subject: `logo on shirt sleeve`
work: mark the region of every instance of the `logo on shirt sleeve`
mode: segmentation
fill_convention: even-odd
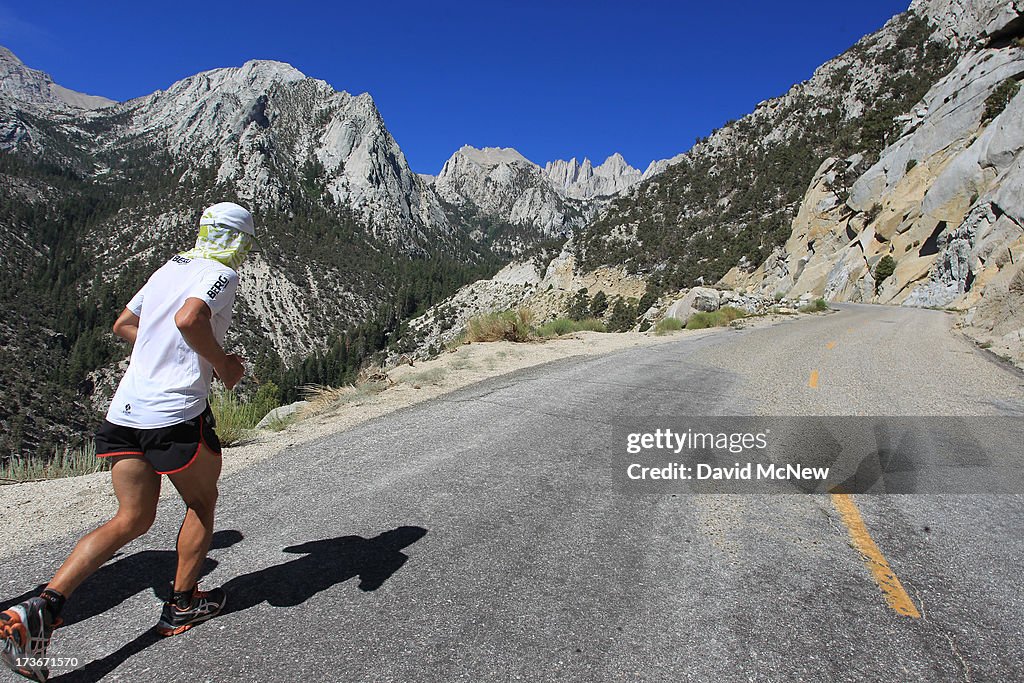
[[[208,299],[215,299],[225,288],[229,282],[229,278],[222,274],[207,292]]]

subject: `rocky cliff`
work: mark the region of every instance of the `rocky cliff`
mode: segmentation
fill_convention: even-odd
[[[965,321],[980,338],[1018,360],[1024,359],[1020,345],[1024,323],[1018,308],[1020,263],[1024,253],[1024,206],[1020,200],[1024,143],[1024,102],[1018,83],[1024,79],[1024,19],[1011,2],[955,4],[932,2],[911,6],[933,22],[933,39],[959,46],[962,54],[951,72],[937,80],[917,104],[894,120],[896,125],[877,161],[866,168],[859,158],[829,158],[818,168],[800,205],[787,241],[753,272],[735,269],[725,276],[723,284],[792,297],[807,293],[836,301],[872,302],[913,306],[948,307],[969,311]]]
[[[471,209],[485,216],[514,225],[531,227],[545,235],[566,234],[586,223],[585,205],[558,192],[538,165],[533,163],[511,148],[491,148],[477,149],[467,145],[459,149],[446,162],[434,181],[434,187],[439,197],[450,205],[462,209]]]
[[[614,154],[596,168],[586,157],[581,164],[575,159],[550,161],[542,168],[511,148],[475,148],[465,145],[447,161],[439,174],[431,181],[440,198],[445,202],[453,221],[477,221],[481,235],[491,234],[491,240],[505,246],[504,252],[513,256],[521,254],[534,242],[545,237],[570,235],[584,226],[616,196],[639,182],[644,174],[628,165],[620,154]],[[663,170],[668,165],[658,165],[657,170]]]
[[[613,196],[641,181],[642,175],[640,171],[630,166],[620,154],[616,153],[607,158],[604,162],[595,167],[587,157],[579,164],[575,157],[568,161],[558,160],[546,164],[543,170],[545,175],[553,184],[556,190],[568,197],[585,200]]]

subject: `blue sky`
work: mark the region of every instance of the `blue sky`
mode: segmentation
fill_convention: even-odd
[[[414,170],[434,174],[460,145],[515,147],[534,162],[585,155],[598,162],[617,150],[641,170],[653,159],[674,156],[726,121],[749,113],[759,101],[780,94],[908,6],[909,0],[734,2],[560,0],[315,3],[181,1],[161,7],[139,2],[0,1],[0,42],[32,67],[51,73],[57,82],[72,89],[122,100],[144,95],[205,69],[239,65],[249,59],[277,59],[350,93],[370,92]]]

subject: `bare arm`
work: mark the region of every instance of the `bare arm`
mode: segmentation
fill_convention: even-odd
[[[202,357],[212,365],[217,375],[229,390],[233,388],[244,375],[244,366],[240,357],[235,354],[227,354],[216,340],[211,323],[212,313],[208,305],[201,299],[189,297],[175,315],[175,324],[188,344]]]
[[[140,318],[127,308],[125,308],[113,325],[113,330],[114,334],[133,344],[135,343],[137,336]]]

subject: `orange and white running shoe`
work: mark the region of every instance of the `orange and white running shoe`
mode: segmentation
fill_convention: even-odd
[[[0,614],[0,638],[3,642],[2,659],[4,664],[13,671],[27,678],[43,683],[47,682],[49,670],[45,664],[46,652],[54,628],[60,625],[60,620],[53,624],[43,598],[35,597],[12,607]]]

